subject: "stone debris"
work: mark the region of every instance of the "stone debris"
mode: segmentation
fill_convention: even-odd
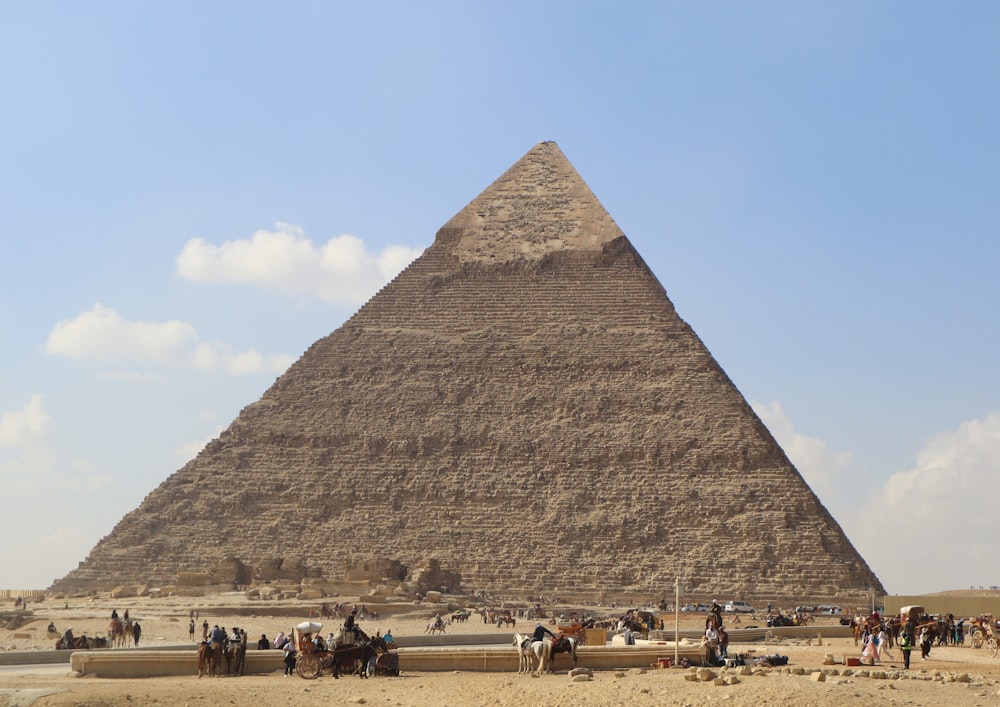
[[[826,674],[821,671],[816,671],[811,673],[811,680],[818,682],[825,682],[827,678]]]

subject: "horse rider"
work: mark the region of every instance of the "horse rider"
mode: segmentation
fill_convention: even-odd
[[[56,626],[55,628],[54,622],[50,622],[49,626],[48,624],[47,632],[51,634],[52,633],[56,633],[57,631]]]
[[[360,629],[356,622],[357,610],[352,610],[352,611],[345,620],[344,625],[344,631],[353,633],[354,639],[353,643],[358,643],[360,637],[359,633]]]
[[[224,628],[223,630],[217,625],[215,625],[208,637],[208,643],[224,645],[227,638]]]
[[[111,619],[116,622],[119,618],[119,616],[116,609],[113,609],[111,615]]]
[[[69,627],[64,633],[62,641],[64,648],[72,648],[73,646],[74,637],[72,627]]]
[[[439,611],[435,616],[435,628],[439,629],[443,629],[443,619]]]

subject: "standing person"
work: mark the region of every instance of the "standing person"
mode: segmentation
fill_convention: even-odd
[[[270,650],[270,644],[266,634],[261,634],[261,638],[258,642],[258,650]]]
[[[921,629],[919,639],[922,660],[926,660],[929,655],[931,647],[931,641],[928,629],[926,626]]]
[[[209,625],[207,619],[202,623],[202,641],[207,643],[209,632]]]
[[[885,629],[885,625],[881,623],[876,637],[879,660],[884,656],[888,657],[889,660],[895,660],[893,655],[889,652],[888,645],[888,637]]]
[[[284,671],[284,676],[288,677],[294,674],[295,665],[296,659],[294,641],[288,640],[283,644],[285,670]]]
[[[543,641],[546,633],[554,640],[556,638],[555,634],[540,623],[538,623],[532,635],[532,642]]]
[[[132,630],[134,642],[135,647],[138,647],[140,639],[141,633],[141,627],[138,621],[135,621],[132,626]]]
[[[194,642],[195,632],[195,623],[192,618],[189,625],[189,637],[192,642]]]
[[[903,627],[899,642],[900,648],[903,654],[904,668],[909,670],[910,664],[910,653],[914,646],[915,630],[915,626],[911,618],[908,617]]]

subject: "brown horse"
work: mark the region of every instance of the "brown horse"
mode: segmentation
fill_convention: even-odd
[[[357,673],[362,678],[366,678],[369,661],[377,655],[375,640],[371,642],[336,648],[332,653],[333,677],[338,679],[342,668],[347,671],[345,674]],[[383,640],[381,645],[385,645]]]
[[[221,644],[203,642],[199,645],[198,656],[198,677],[201,678],[206,671],[210,677],[219,675],[221,660],[224,649]]]
[[[244,674],[246,646],[241,642],[232,642],[230,646],[228,653],[229,660],[227,662],[227,673],[230,672],[240,677]]]

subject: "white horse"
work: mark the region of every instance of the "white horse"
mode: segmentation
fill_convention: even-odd
[[[436,619],[429,622],[424,632],[432,635],[436,632],[445,633],[446,627],[450,620],[440,620]]]
[[[515,633],[513,639],[513,645],[518,653],[519,659],[519,663],[518,674],[533,672],[535,667],[534,663],[531,637],[520,633]]]

